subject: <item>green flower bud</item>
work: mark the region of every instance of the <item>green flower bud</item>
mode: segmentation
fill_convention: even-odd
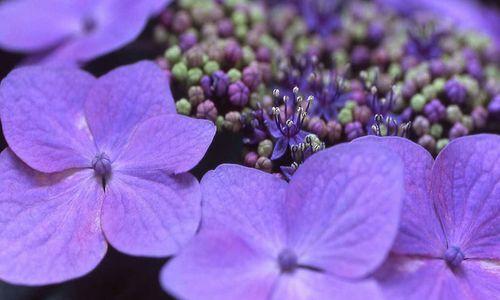
[[[435,124],[433,124],[430,129],[430,134],[437,139],[441,137],[443,133],[443,126],[437,123]]]
[[[176,79],[178,81],[185,81],[187,77],[188,73],[188,69],[186,65],[185,64],[181,62],[174,65],[172,69],[172,74],[175,80]]]
[[[424,87],[422,91],[423,94],[426,99],[429,100],[433,99],[437,97],[437,92],[433,85],[428,85]]]
[[[229,70],[227,74],[229,76],[231,83],[233,83],[239,80],[240,80],[242,75],[240,71],[234,68],[233,68]]]
[[[214,72],[219,70],[220,68],[218,63],[214,61],[207,61],[204,66],[204,70],[205,74],[210,75],[214,73]]]
[[[247,46],[246,46],[242,48],[243,52],[243,59],[244,63],[248,65],[249,64],[254,61],[255,61],[255,54],[251,47]]]
[[[166,50],[164,55],[167,60],[171,63],[173,64],[179,62],[180,58],[181,60],[182,52],[179,46],[176,45],[171,47]]]
[[[348,102],[347,100],[344,107],[352,111],[352,109],[353,111],[356,106],[357,108],[357,104],[356,102],[352,100],[348,100]]]
[[[216,120],[215,124],[216,122],[217,131],[222,131],[224,124],[224,117],[219,115],[220,116],[217,116]]]
[[[440,139],[437,141],[436,148],[437,152],[439,152],[449,143],[449,139],[443,138],[444,139]]]
[[[193,68],[188,71],[188,82],[190,85],[194,85],[198,84],[203,74],[202,70],[198,68]]]
[[[351,109],[345,107],[343,108],[342,108],[338,115],[338,119],[341,124],[344,125],[348,123],[352,122],[353,118],[353,114]]]
[[[463,115],[465,116],[462,116],[461,122],[469,131],[473,131],[474,127],[474,123],[472,117],[468,115]]]
[[[442,92],[444,89],[445,83],[446,85],[446,80],[443,78],[437,78],[433,81],[432,85],[437,93]]]
[[[236,11],[232,14],[231,19],[232,17],[232,22],[237,26],[242,25],[246,25],[247,21],[248,21],[247,17],[245,13],[241,11]]]
[[[234,28],[235,35],[238,39],[243,40],[245,39],[248,32],[248,29],[246,25],[239,25]]]
[[[271,140],[267,139],[265,139],[260,142],[258,146],[257,152],[259,155],[260,156],[266,157],[270,157],[273,151],[273,143]]]
[[[192,107],[188,100],[184,98],[183,98],[176,102],[176,109],[179,114],[186,115],[190,115]]]
[[[424,96],[420,94],[417,94],[413,96],[410,101],[410,104],[413,110],[417,112],[421,112],[426,103],[426,100]]]
[[[448,121],[453,124],[460,121],[461,120],[463,115],[460,109],[457,105],[449,105],[446,109],[446,116]]]

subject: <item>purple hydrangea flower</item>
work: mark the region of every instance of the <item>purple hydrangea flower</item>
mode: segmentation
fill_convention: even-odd
[[[367,276],[383,262],[397,232],[403,189],[402,166],[397,156],[390,151],[369,148],[351,143],[336,146],[313,155],[297,170],[289,184],[275,176],[257,170],[235,165],[223,165],[205,175],[201,182],[203,197],[203,219],[199,234],[161,271],[161,283],[166,290],[183,299],[380,299],[378,288]]]
[[[403,206],[400,229],[392,250],[391,256],[377,274],[388,299],[493,299],[498,298],[500,287],[499,263],[500,259],[500,136],[483,134],[459,138],[453,141],[441,151],[436,160],[422,147],[407,140],[395,137],[389,138],[380,138],[368,137],[357,140],[367,146],[371,145],[390,148],[399,153],[405,165],[405,176],[406,196]]]
[[[271,134],[276,140],[274,149],[271,158],[272,160],[277,159],[283,156],[289,146],[297,145],[303,142],[308,132],[302,130],[307,113],[314,98],[313,96],[309,96],[305,101],[299,93],[299,90],[296,86],[293,90],[293,99],[286,95],[282,98],[284,103],[283,107],[283,111],[278,107],[273,107],[273,116],[274,120],[266,120],[265,122],[268,129]],[[280,98],[280,91],[276,88],[273,92],[273,94],[276,98]]]
[[[80,0],[76,1],[56,0],[12,0],[3,2],[0,6],[0,47],[6,50],[31,54],[34,62],[65,64],[84,63],[124,46],[138,36],[145,26],[148,19],[171,1],[172,0]]]
[[[8,282],[33,285],[54,283],[81,276],[93,269],[104,256],[108,242],[120,251],[133,255],[166,256],[175,253],[195,232],[199,224],[201,196],[198,181],[186,172],[196,165],[205,153],[215,133],[215,129],[211,122],[176,115],[167,75],[152,62],[141,62],[136,64],[119,68],[97,79],[85,72],[76,69],[37,67],[26,67],[15,70],[3,80],[0,89],[0,114],[6,139],[10,147],[0,154],[0,278]]]

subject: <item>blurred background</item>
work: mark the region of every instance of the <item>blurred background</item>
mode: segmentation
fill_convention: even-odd
[[[42,299],[46,300],[85,299],[171,299],[159,286],[158,275],[161,268],[168,260],[134,257],[123,255],[110,247],[106,256],[99,266],[87,276],[61,284],[39,287],[14,286],[0,281],[0,300],[28,300]],[[104,74],[118,66],[128,64],[143,59],[153,59],[162,53],[163,49],[156,46],[152,41],[154,19],[139,39],[120,50],[100,58],[87,65],[85,69],[97,76]],[[219,164],[225,162],[241,163],[240,150],[242,143],[240,137],[225,133],[217,136],[206,156],[193,172],[199,179],[208,170],[215,168]],[[0,51],[0,79],[4,78],[23,58],[19,55]],[[492,9],[500,9],[500,0],[482,0],[481,3],[487,5]],[[3,150],[7,146],[0,131],[0,149]],[[453,1],[449,1],[451,6]]]

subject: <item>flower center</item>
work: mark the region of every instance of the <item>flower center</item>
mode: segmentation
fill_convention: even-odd
[[[104,153],[99,153],[101,154],[96,155],[93,160],[92,163],[92,168],[93,168],[96,175],[100,177],[104,178],[108,177],[111,173],[111,162],[108,156]]]
[[[96,19],[90,16],[88,17],[86,17],[83,19],[82,30],[85,34],[89,34],[96,30],[97,24]]]
[[[294,271],[297,267],[298,265],[298,261],[297,257],[295,253],[289,249],[284,249],[278,256],[278,264],[282,272],[286,273],[290,273]]]
[[[450,267],[455,268],[459,266],[464,259],[464,255],[460,248],[456,246],[450,246],[446,251],[444,255],[444,259]]]

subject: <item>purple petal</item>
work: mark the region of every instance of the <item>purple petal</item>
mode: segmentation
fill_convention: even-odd
[[[296,300],[319,299],[342,300],[346,299],[355,300],[363,300],[367,299],[374,300],[378,300],[383,299],[381,291],[375,281],[371,280],[349,281],[325,274],[303,269],[300,269],[292,274],[283,274],[278,282],[273,294],[273,299],[285,299]]]
[[[288,139],[284,137],[280,137],[282,138],[277,139],[274,146],[273,152],[271,156],[271,160],[275,160],[281,158],[285,153],[288,147]]]
[[[406,196],[404,199],[399,232],[393,247],[392,251],[401,254],[415,254],[440,257],[445,250],[446,240],[433,206],[429,190],[431,171],[433,163],[433,159],[429,152],[419,145],[404,138],[396,137],[382,137],[369,136],[357,139],[354,143],[362,143],[368,147],[380,148],[384,147],[388,148],[398,154],[402,160],[404,165],[404,173]]]
[[[462,285],[469,287],[476,299],[494,299],[500,295],[500,265],[498,261],[478,260],[465,260],[463,263],[465,276],[459,276]]]
[[[159,256],[167,256],[177,252],[195,233],[198,227],[201,215],[201,196],[198,182],[191,174],[183,174],[173,176],[158,172],[147,174],[139,174],[129,175],[116,172],[106,190],[106,196],[103,207],[102,215],[103,229],[107,239],[113,246],[122,252],[133,255]]]
[[[174,114],[170,114],[149,119],[137,126],[122,152],[117,158],[115,164],[116,168],[120,170],[166,170],[173,173],[180,173],[185,172],[193,168],[204,156],[215,134],[216,129],[212,122],[205,120],[196,119]]]
[[[303,142],[305,142],[304,141],[306,137],[309,133],[305,131],[301,130],[294,136],[294,137],[289,140],[289,144],[290,146],[299,144]]]
[[[274,121],[275,120],[271,120],[268,116],[266,119],[266,114],[265,116],[266,120],[264,122],[270,133],[274,138],[279,138],[283,136],[283,135]]]
[[[113,158],[128,139],[132,133],[133,128],[143,121],[150,117],[168,113],[175,113],[174,101],[169,86],[168,77],[161,69],[152,62],[143,61],[129,66],[120,67],[101,77],[90,92],[88,100],[85,104],[85,112],[90,127],[99,148]]]
[[[100,225],[100,208],[102,203],[103,191],[97,183],[91,171],[81,171],[63,177],[56,183],[46,175],[31,170],[12,154],[11,150],[4,150],[0,157],[0,279],[16,284],[37,285],[56,283],[82,276],[95,268],[105,254],[107,247]]]
[[[301,264],[316,267],[346,278],[358,278],[367,274],[381,264],[391,247],[397,232],[401,205],[404,194],[402,164],[397,156],[391,152],[367,147],[361,144],[352,143],[339,145],[320,152],[310,157],[294,174],[287,192],[288,221],[290,247],[294,248],[301,260]]]
[[[229,229],[252,246],[260,248],[269,255],[273,254],[277,256],[279,251],[283,250],[285,234],[283,219],[283,206],[286,182],[270,174],[250,168],[234,165],[221,165],[216,169],[206,174],[201,181],[203,200],[202,232],[205,226],[212,228],[224,228]]]
[[[82,23],[91,21],[94,27],[87,32],[81,24],[79,33],[68,39],[45,57],[43,62],[50,63],[65,61],[69,62],[74,61],[83,63],[122,47],[135,39],[141,33],[145,26],[150,15],[154,12],[155,6],[151,1],[129,0],[110,0],[106,1],[97,1],[94,6],[90,8],[86,15],[79,20]]]
[[[430,300],[480,299],[471,297],[464,287],[443,260],[420,258],[413,258],[402,256],[391,256],[377,272],[375,275],[387,299],[402,300],[419,300],[423,299]]]
[[[86,122],[83,110],[83,106],[89,90],[95,80],[90,74],[76,69],[30,67],[15,69],[3,80],[0,89],[0,114],[2,121],[4,134],[9,145],[16,154],[31,167],[43,172],[58,172],[69,168],[90,166],[92,158],[97,153]]]
[[[454,140],[438,155],[433,170],[431,188],[439,216],[446,234],[449,246],[459,246],[467,258],[483,258],[500,259],[500,136],[484,134],[465,137]]]
[[[13,51],[29,52],[40,51],[50,48],[58,44],[71,35],[79,33],[81,27],[80,20],[82,13],[71,1],[49,0],[26,0],[22,1],[4,1],[0,6],[0,21],[2,25],[0,27],[0,47],[6,49]]]
[[[186,299],[215,299],[226,300],[239,299],[243,300],[268,299],[271,294],[273,286],[279,275],[279,269],[274,261],[254,249],[237,236],[223,230],[212,231],[206,230],[197,235],[189,245],[163,268],[160,279],[163,288],[179,298]]]

